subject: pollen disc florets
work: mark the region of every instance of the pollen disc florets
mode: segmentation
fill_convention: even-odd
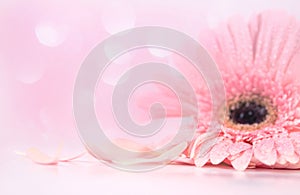
[[[258,95],[247,95],[245,96],[240,96],[232,99],[228,101],[227,105],[225,121],[225,126],[236,130],[247,131],[251,131],[259,129],[264,127],[268,125],[274,124],[277,118],[277,114],[276,107],[274,107],[272,102],[269,98]]]

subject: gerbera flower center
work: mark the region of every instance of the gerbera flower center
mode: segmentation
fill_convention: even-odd
[[[230,109],[229,114],[230,119],[235,123],[240,124],[247,124],[251,125],[256,123],[258,124],[264,121],[265,120],[268,113],[267,109],[266,109],[265,105],[262,105],[254,101],[246,101],[244,102],[240,102],[237,106],[236,108]]]
[[[253,95],[249,96],[241,96],[228,101],[228,106],[227,113],[225,121],[225,126],[238,130],[243,130],[247,131],[256,130],[263,127],[274,123],[277,117],[276,110],[269,98],[258,96],[260,95]]]

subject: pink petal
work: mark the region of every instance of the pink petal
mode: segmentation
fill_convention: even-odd
[[[208,162],[209,158],[209,153],[208,153],[203,156],[201,156],[194,160],[195,165],[198,167],[202,167]]]
[[[242,155],[232,161],[231,162],[232,166],[237,170],[241,171],[245,170],[248,166],[251,160],[253,155],[253,150],[251,149],[253,148],[249,149],[245,151],[241,154]]]
[[[61,146],[59,146],[54,157],[48,155],[40,151],[39,149],[35,148],[29,148],[25,153],[17,152],[17,154],[25,156],[32,160],[34,162],[38,164],[47,165],[56,165],[60,162],[69,162],[73,160],[77,159],[87,154],[87,152],[83,152],[75,156],[62,159],[63,158],[59,158],[61,151]]]
[[[283,156],[279,155],[277,158],[276,163],[282,165],[288,164],[287,163],[287,162],[285,158]]]
[[[298,163],[300,159],[298,154],[294,153],[294,154],[290,156],[286,156],[285,159],[289,162],[293,164],[294,164]]]
[[[232,144],[229,148],[229,153],[233,156],[242,152],[251,148],[252,148],[252,145],[249,144],[244,142],[239,142]]]
[[[290,135],[289,135],[291,139],[300,143],[300,132],[292,132],[294,133],[290,133]]]
[[[294,143],[295,151],[299,156],[300,154],[300,144],[299,143],[296,143],[295,145]]]
[[[198,142],[197,140],[194,142],[192,147],[191,150],[190,158],[195,160],[194,161],[194,162],[197,167],[201,167],[205,165],[208,161],[209,159],[209,155],[210,151],[212,148],[220,139],[219,137],[210,136],[215,134],[213,134],[207,133],[209,134],[204,134],[198,137],[199,138]]]
[[[232,144],[232,142],[230,141],[222,141],[214,146],[210,152],[210,162],[213,164],[218,164],[222,162],[223,160],[229,156],[228,147],[229,149],[230,144]]]
[[[188,154],[190,158],[194,158],[195,154],[196,156],[196,151],[200,144],[201,145],[207,138],[207,137],[206,133],[200,135],[189,145],[188,149],[188,153],[190,154]]]
[[[66,158],[59,159],[59,162],[69,162],[73,160],[77,159],[87,154],[87,152],[83,152],[79,154],[78,155]]]
[[[296,144],[298,145],[295,145],[295,150],[298,155],[300,155],[300,144]]]
[[[288,162],[295,164],[296,163],[299,161],[299,157],[294,153],[294,147],[292,141],[288,138],[278,138],[277,140],[276,138],[275,145],[277,150],[280,157],[281,157]],[[281,164],[285,161],[282,160],[282,163],[280,160],[280,164]]]
[[[55,165],[59,163],[58,157],[51,157],[41,152],[39,149],[35,148],[31,148],[26,151],[26,156],[34,162],[38,164],[51,165]]]
[[[273,139],[264,139],[266,140],[262,140],[254,145],[254,157],[258,160],[266,165],[268,165],[270,166],[275,164],[277,159],[277,153],[275,148],[275,144]]]
[[[254,64],[261,66],[275,66],[278,72],[283,72],[289,61],[295,53],[300,43],[298,38],[300,35],[299,26],[296,19],[284,12],[278,11],[266,11],[253,18],[250,24],[250,28],[254,38],[255,36],[254,43],[255,47]],[[283,52],[288,51],[290,52]],[[276,18],[276,20],[273,19]]]
[[[184,156],[177,158],[175,161],[171,162],[172,164],[181,165],[188,165],[186,164],[190,165],[194,165],[194,163],[193,159],[185,158],[187,157]]]
[[[143,152],[152,151],[152,149],[150,147],[142,145],[143,144],[138,143],[128,139],[118,138],[116,139],[114,139],[113,142],[117,145],[124,148],[134,151],[139,151]]]
[[[224,25],[221,25],[217,32],[218,46],[219,51],[215,55],[216,62],[220,65],[221,63],[220,69],[224,68],[232,74],[236,74],[236,71],[239,70],[246,71],[246,67],[252,66],[253,46],[249,29],[247,24],[240,16],[235,16],[230,19],[228,24]]]
[[[299,155],[300,155],[300,132],[293,132],[295,133],[291,133],[290,136],[291,139],[293,143],[295,152]]]
[[[293,144],[290,139],[286,138],[277,138],[275,142],[276,148],[279,153],[280,154],[286,156],[288,156],[293,155],[294,151],[294,149]]]
[[[190,151],[190,158],[194,158],[201,153],[205,153],[212,149],[213,146],[220,141],[220,137],[215,137],[215,133],[206,133],[197,137],[197,139],[191,144]]]
[[[248,25],[243,19],[244,18],[235,16],[230,19],[228,25],[228,29],[230,33],[235,47],[236,55],[236,61],[239,62],[239,65],[241,69],[240,63],[247,67],[251,66],[252,64],[253,51],[253,46],[251,37]]]

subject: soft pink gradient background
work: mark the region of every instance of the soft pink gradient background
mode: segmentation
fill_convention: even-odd
[[[165,169],[143,175],[121,173],[96,163],[64,165],[57,167],[43,167],[36,165],[17,156],[13,152],[17,150],[21,151],[32,146],[36,146],[51,154],[59,143],[63,143],[65,155],[76,154],[84,149],[78,138],[72,112],[72,92],[76,75],[83,60],[93,47],[111,34],[132,27],[148,25],[156,25],[174,28],[188,34],[196,39],[202,29],[208,26],[213,27],[219,22],[236,13],[246,16],[254,12],[265,9],[276,8],[284,9],[300,18],[300,2],[293,0],[242,1],[232,0],[227,1],[215,0],[202,2],[190,0],[182,1],[163,1],[159,0],[145,1],[132,0],[122,1],[96,1],[88,0],[68,1],[48,0],[44,1],[32,0],[25,1],[7,0],[1,0],[0,6],[0,88],[2,92],[0,98],[0,174],[0,194],[20,194],[24,188],[26,193],[37,194],[49,190],[47,194],[52,194],[72,192],[76,194],[91,193],[116,192],[120,193],[126,190],[138,193],[145,191],[164,194],[169,193],[182,193],[207,191],[232,194],[242,191],[250,194],[256,190],[267,190],[272,186],[272,194],[281,194],[276,188],[282,187],[292,193],[299,183],[299,172],[278,173],[280,180],[274,180],[271,171],[251,171],[244,173],[237,173],[232,170],[213,168],[197,169],[193,167],[175,167],[171,166]],[[97,89],[96,93],[111,93],[118,76],[127,68],[132,65],[154,59],[164,63],[173,63],[170,55],[160,51],[149,51],[145,49],[122,57],[108,69],[101,84]],[[96,104],[98,116],[110,109],[104,101],[100,101]],[[103,125],[110,130],[114,125],[110,116],[106,116],[108,120]],[[149,188],[149,182],[154,182],[153,187]],[[229,189],[222,192],[221,187]],[[219,185],[220,189],[212,189]],[[25,180],[34,180],[31,183]]]

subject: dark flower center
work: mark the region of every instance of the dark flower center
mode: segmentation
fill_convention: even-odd
[[[277,108],[273,104],[270,98],[262,96],[258,94],[253,94],[251,95],[246,95],[238,96],[232,99],[228,100],[226,107],[226,115],[224,125],[229,128],[236,130],[247,131],[252,131],[260,129],[270,125],[274,124],[277,118]]]
[[[237,124],[246,124],[251,125],[256,123],[257,124],[261,123],[261,122],[265,121],[266,117],[268,114],[268,112],[265,106],[258,103],[254,101],[248,101],[244,102],[239,102],[237,106],[235,108],[231,109],[230,108],[229,116],[232,121]]]

